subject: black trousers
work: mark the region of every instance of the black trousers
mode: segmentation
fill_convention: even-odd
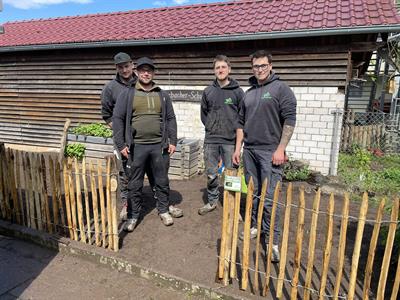
[[[125,172],[129,179],[128,184],[128,205],[127,210],[128,218],[138,218],[139,216],[142,204],[142,194],[144,175],[147,166],[150,166],[154,181],[154,186],[157,199],[156,205],[159,213],[163,213],[168,212],[169,199],[169,188],[168,169],[164,160],[169,159],[167,150],[162,148],[161,143],[155,144],[133,144],[130,150],[130,157],[126,165]]]

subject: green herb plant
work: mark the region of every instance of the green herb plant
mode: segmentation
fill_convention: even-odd
[[[78,159],[78,160],[82,160],[85,153],[86,148],[85,145],[84,145],[80,143],[70,143],[72,144],[68,144],[65,148],[64,155],[67,157],[74,157]]]
[[[94,123],[90,124],[81,124],[76,127],[72,130],[72,133],[79,135],[102,137],[107,138],[112,137],[113,133],[111,129],[106,126],[105,124],[97,123]]]

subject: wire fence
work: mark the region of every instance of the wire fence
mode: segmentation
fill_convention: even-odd
[[[341,137],[341,143],[340,150],[343,152],[350,152],[354,146],[359,146],[365,149],[386,153],[400,153],[400,113],[387,114],[380,112],[356,112],[349,110],[344,113],[343,118]]]

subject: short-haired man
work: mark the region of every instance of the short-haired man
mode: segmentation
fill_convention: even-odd
[[[153,82],[155,67],[152,60],[145,56],[137,60],[137,73],[138,79],[134,87],[128,89],[119,95],[114,111],[113,120],[113,130],[115,143],[122,156],[128,159],[126,170],[129,179],[128,188],[128,205],[127,210],[128,218],[124,226],[124,230],[133,231],[137,223],[141,210],[143,182],[146,164],[150,163],[155,182],[155,191],[157,198],[157,209],[164,225],[168,226],[173,224],[173,220],[169,212],[169,189],[168,170],[165,156],[172,155],[175,151],[177,140],[177,125],[172,103],[167,93],[162,90]]]
[[[213,67],[216,78],[211,85],[206,88],[203,92],[201,103],[201,120],[205,127],[204,154],[207,177],[207,203],[198,210],[198,214],[203,215],[215,209],[219,198],[218,168],[218,164],[221,158],[226,168],[232,168],[232,155],[234,151],[236,136],[236,130],[238,127],[238,118],[239,104],[243,97],[244,93],[237,82],[233,78],[229,77],[231,70],[229,59],[224,55],[217,55],[213,63]]]
[[[102,112],[102,117],[109,127],[112,128],[112,120],[113,112],[118,96],[125,90],[135,85],[137,78],[133,71],[134,65],[132,60],[129,54],[123,52],[119,52],[114,57],[114,61],[117,73],[115,77],[104,86],[101,96]],[[123,204],[123,208],[120,215],[120,219],[126,219],[126,206],[128,194],[127,183],[128,185],[128,180],[125,174],[123,165],[127,160],[121,162],[119,173],[119,179],[120,197]],[[115,151],[118,160],[121,161],[121,156],[119,151]]]
[[[296,99],[291,89],[272,70],[272,55],[264,50],[260,50],[251,55],[251,63],[254,76],[249,79],[250,87],[246,92],[240,111],[240,127],[237,131],[236,148],[233,158],[233,162],[238,164],[240,160],[240,147],[244,138],[243,158],[246,182],[252,177],[255,185],[253,204],[251,236],[257,236],[256,224],[258,203],[257,198],[261,193],[261,187],[264,180],[268,179],[268,187],[264,207],[262,222],[262,230],[267,247],[269,233],[273,195],[277,182],[282,181],[282,165],[285,161],[285,150],[294,131],[296,120]],[[279,262],[280,257],[278,248],[280,231],[279,222],[280,213],[278,209],[275,218],[274,235],[272,251],[272,262]]]

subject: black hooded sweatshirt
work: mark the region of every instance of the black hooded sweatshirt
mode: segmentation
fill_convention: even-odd
[[[273,71],[267,81],[260,86],[254,76],[249,79],[250,87],[246,92],[240,108],[239,119],[239,128],[244,129],[244,147],[271,151],[275,151],[279,145],[282,133],[283,125],[295,126],[296,120],[296,99],[294,94],[287,84],[280,80],[278,76]]]
[[[242,101],[244,94],[243,90],[239,86],[238,82],[231,78],[229,78],[229,84],[223,87],[220,86],[217,80],[216,80],[204,90],[201,102],[201,120],[205,127],[205,139],[204,143],[208,143],[235,144],[236,134],[236,130],[239,126],[238,121],[239,114],[238,116],[240,102]]]
[[[128,82],[126,82],[117,74],[114,79],[107,83],[104,87],[102,91],[101,98],[102,110],[102,117],[104,121],[108,124],[112,122],[112,117],[114,108],[119,94],[130,87],[134,87],[136,83],[137,79],[136,75],[133,75],[133,78]]]

